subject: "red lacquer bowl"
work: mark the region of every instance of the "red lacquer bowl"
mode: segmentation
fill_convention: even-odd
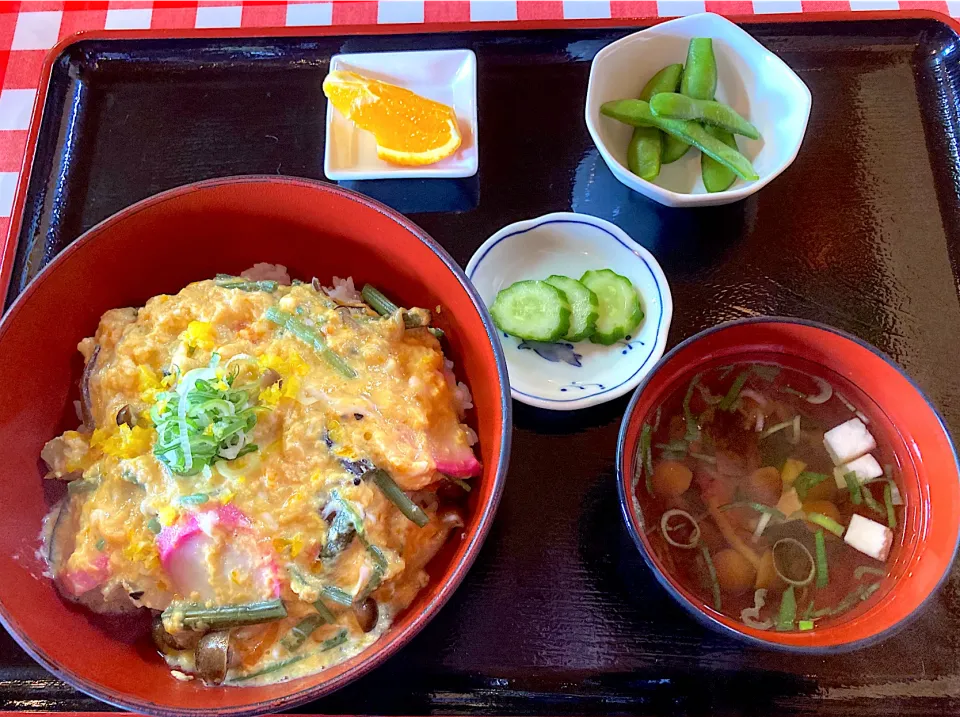
[[[508,461],[511,430],[511,404],[505,364],[491,319],[466,277],[449,255],[419,228],[395,212],[363,196],[324,183],[287,178],[241,177],[189,185],[149,198],[104,221],[79,238],[38,275],[0,323],[0,493],[5,496],[0,514],[0,619],[22,647],[52,673],[90,695],[123,708],[158,715],[249,715],[283,710],[327,694],[373,669],[411,639],[438,611],[466,575],[490,527],[501,494]],[[143,631],[111,623],[61,599],[36,555],[42,518],[62,487],[43,480],[38,455],[45,441],[76,424],[72,404],[82,366],[75,344],[93,333],[103,312],[114,307],[140,306],[153,295],[178,292],[186,283],[214,276],[218,272],[237,273],[257,262],[284,263],[294,278],[346,276],[375,284],[401,304],[443,308],[438,324],[446,333],[445,350],[461,379],[470,385],[475,405],[467,420],[478,433],[483,472],[470,495],[462,540],[452,539],[429,566],[431,582],[377,643],[356,657],[316,675],[266,687],[209,688],[173,679]]]
[[[699,333],[667,353],[636,391],[623,422],[618,443],[618,490],[627,528],[658,581],[676,600],[707,626],[762,647],[814,653],[839,652],[867,646],[890,636],[910,620],[945,579],[957,552],[960,529],[960,470],[952,441],[944,422],[929,400],[891,359],[859,339],[826,326],[793,319],[765,318],[730,322]],[[879,429],[874,435],[889,437],[900,466],[905,504],[903,537],[894,545],[887,563],[891,574],[883,580],[877,602],[869,602],[832,622],[808,632],[781,632],[755,629],[719,613],[672,577],[661,563],[647,538],[644,523],[631,494],[642,425],[668,396],[702,370],[741,361],[766,361],[823,375],[838,374],[858,389],[859,399],[873,403],[870,413]]]

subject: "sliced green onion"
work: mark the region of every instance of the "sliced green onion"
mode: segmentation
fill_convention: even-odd
[[[796,618],[797,608],[795,593],[795,587],[791,584],[783,594],[776,623],[776,630],[781,631],[793,629]]]
[[[754,542],[758,541],[769,524],[772,518],[771,513],[763,513],[758,521],[753,533],[752,538]]]
[[[862,491],[861,491],[864,504],[877,514],[885,516],[886,512],[883,506],[880,505],[875,499],[872,492],[868,486],[862,486]]]
[[[844,526],[828,516],[817,512],[810,512],[805,514],[805,519],[809,522],[813,523],[829,531],[838,537],[842,538],[845,531]]]
[[[892,498],[892,491],[889,483],[885,483],[883,491],[884,501],[887,517],[888,527],[892,530],[896,528],[897,524]]]
[[[865,575],[873,575],[882,578],[886,577],[887,573],[885,570],[880,569],[870,566],[862,565],[864,566],[859,566],[853,571],[854,579],[858,581],[862,580]]]
[[[368,472],[367,474],[383,493],[400,511],[406,517],[422,529],[429,521],[429,516],[414,502],[407,496],[386,471],[378,468]]]
[[[105,539],[101,537],[102,538],[98,539],[95,546],[97,551],[101,552],[105,549],[106,545]]]
[[[728,391],[719,404],[720,409],[726,411],[731,411],[737,399],[749,376],[749,371],[742,371],[736,378],[731,385]]]
[[[362,289],[361,294],[363,298],[376,312],[382,316],[392,316],[396,311],[401,310],[398,306],[378,290],[370,284],[366,284]],[[406,310],[402,310],[404,323],[406,328],[415,328],[423,326],[421,319],[417,314],[407,312]]]
[[[331,624],[336,623],[336,617],[322,601],[318,599],[313,604],[314,607],[326,623]]]
[[[241,277],[234,277],[226,275],[218,275],[214,281],[218,287],[251,292],[256,291],[262,291],[270,293],[275,292],[278,286],[278,281],[270,280],[253,281],[244,279]]]
[[[229,680],[228,683],[236,683],[245,681],[259,677],[268,674],[279,671],[310,656],[310,653],[304,653],[275,663],[260,670],[235,677]]]
[[[812,616],[814,612],[815,599],[811,599],[806,608],[802,616],[802,620],[809,620]]]
[[[685,441],[692,442],[699,437],[700,431],[698,423],[692,412],[690,404],[692,399],[693,393],[700,380],[701,374],[696,374],[689,385],[682,404],[686,425],[686,430]]]
[[[789,428],[793,426],[793,421],[791,420],[776,424],[768,428],[761,433],[759,438],[762,440],[782,430]]]
[[[794,395],[805,400],[808,398],[808,395],[801,392],[789,386],[783,386],[779,389],[786,393]]]
[[[653,475],[652,455],[651,446],[652,430],[649,424],[644,423],[641,431],[640,442],[640,458],[643,469],[646,475],[646,479],[645,483],[648,494],[653,495],[652,479]]]
[[[322,642],[319,649],[321,652],[330,650],[347,642],[348,634],[346,629],[342,629],[337,635]]]
[[[719,507],[719,511],[726,511],[737,508],[749,508],[763,514],[768,514],[780,521],[786,520],[784,513],[775,507],[768,506],[761,503],[749,501],[736,501]]]
[[[705,463],[712,464],[718,463],[716,457],[701,453],[691,452],[690,456]]]
[[[821,589],[826,588],[829,583],[829,574],[824,534],[822,530],[818,530],[815,535],[815,547],[816,567],[817,571],[816,578],[816,588]]]
[[[204,504],[210,500],[209,494],[204,493],[198,493],[180,497],[178,502],[183,505],[200,505]]]
[[[293,652],[297,650],[309,636],[325,622],[324,618],[319,614],[313,614],[305,617],[290,629],[290,631],[281,639],[281,643],[289,652]]]
[[[726,379],[729,375],[735,368],[735,365],[727,365],[719,368],[720,372],[718,380],[722,381]]]
[[[655,415],[653,428],[653,432],[658,431],[661,419],[662,407],[658,405]]]
[[[801,417],[799,413],[792,419],[793,434],[793,438],[790,442],[795,445],[799,443],[800,438],[801,434]]]
[[[178,616],[186,629],[205,629],[235,627],[257,624],[284,618],[288,615],[286,609],[280,598],[243,604],[208,607],[198,603],[173,603],[163,611],[164,622],[175,620]]]
[[[322,357],[336,370],[346,378],[356,378],[357,374],[341,357],[327,346],[325,338],[318,332],[290,313],[271,305],[266,311],[265,318],[288,331],[296,337],[313,348],[316,353]]]
[[[861,485],[859,480],[854,472],[851,471],[844,474],[844,480],[847,486],[850,496],[851,501],[854,505],[858,505],[862,503]]]
[[[806,619],[808,620],[800,620],[798,623],[798,629],[801,631],[808,631],[814,629],[814,624],[813,620]]]
[[[701,532],[697,522],[689,512],[679,509],[671,509],[664,512],[661,518],[660,523],[661,531],[666,541],[672,546],[683,549],[694,549],[698,544]],[[668,523],[670,519],[675,516],[679,516],[686,519],[693,527],[691,533],[690,539],[688,543],[681,543],[675,540],[670,536]]]
[[[797,478],[793,484],[801,501],[805,500],[808,492],[815,486],[828,479],[826,474],[804,471]]]
[[[343,606],[348,607],[353,604],[353,596],[345,590],[335,586],[326,586],[322,588],[321,592],[325,597],[334,602]]]
[[[720,611],[722,607],[721,593],[716,571],[710,552],[707,546],[703,543],[701,550],[711,582],[713,597],[714,610]]]

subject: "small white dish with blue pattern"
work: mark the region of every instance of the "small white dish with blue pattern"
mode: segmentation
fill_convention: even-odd
[[[544,279],[555,273],[579,279],[586,270],[607,268],[628,277],[640,295],[644,318],[633,334],[609,347],[587,341],[550,344],[526,341],[498,332],[507,361],[512,396],[519,401],[533,406],[556,410],[574,410],[596,405],[621,396],[634,389],[661,357],[665,348],[673,307],[670,289],[662,269],[651,253],[611,222],[588,215],[575,213],[555,213],[509,225],[490,237],[471,258],[465,270],[488,308],[492,305],[499,291],[518,281],[529,279]]]

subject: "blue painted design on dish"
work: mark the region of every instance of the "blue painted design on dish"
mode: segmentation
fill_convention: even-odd
[[[532,350],[539,356],[548,361],[558,363],[563,362],[575,367],[582,367],[582,354],[577,353],[574,349],[573,344],[565,342],[555,343],[527,340],[523,340],[517,347],[520,350]]]
[[[638,344],[644,347],[645,343],[637,339],[633,339],[629,334],[625,338],[617,342],[619,344],[626,347],[621,351],[622,355],[626,355],[635,348],[633,344]]]
[[[599,383],[587,383],[576,381],[574,381],[559,389],[562,392],[566,392],[571,389],[577,389],[584,391],[594,386],[602,391],[604,390],[604,385]]]
[[[618,243],[639,259],[650,274],[656,287],[658,313],[656,319],[656,329],[653,336],[659,336],[664,313],[662,291],[656,275],[645,258],[619,237],[605,228],[589,222],[566,219],[554,219],[536,224],[528,228],[507,234],[501,237],[487,248],[477,261],[472,271],[468,274],[468,278],[473,279],[473,275],[493,248],[505,240],[551,224],[581,224],[602,232]],[[599,395],[611,392],[628,383],[642,371],[649,361],[653,353],[656,342],[653,343],[644,359],[636,370],[622,382],[615,386],[605,387],[595,395]],[[526,393],[511,386],[511,390],[521,395],[538,400],[562,404],[581,400],[582,397],[558,399]],[[646,316],[644,322],[652,317]]]

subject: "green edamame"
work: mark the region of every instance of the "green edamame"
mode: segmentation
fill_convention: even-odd
[[[720,192],[729,189],[736,179],[736,174],[727,166],[717,161],[705,153],[701,153],[701,169],[704,186],[708,193]],[[708,126],[704,128],[707,132],[735,150],[737,150],[736,140],[733,134],[718,127]]]
[[[669,164],[678,160],[684,156],[690,148],[690,145],[684,141],[672,135],[667,135],[664,139],[663,151],[661,160],[663,164]]]
[[[660,130],[650,127],[635,129],[627,149],[627,165],[631,172],[646,180],[651,181],[659,175],[664,136]],[[663,67],[647,82],[640,94],[640,100],[649,101],[654,95],[664,92],[675,92],[679,86],[683,67],[680,63]]]
[[[627,150],[627,165],[631,172],[647,181],[651,181],[659,175],[661,164],[661,156],[663,141],[663,133],[655,127],[635,127],[632,137]]]
[[[716,91],[717,81],[717,67],[711,38],[692,38],[689,44],[685,67],[680,88],[680,93],[691,98],[705,100],[712,100]]]
[[[604,103],[599,111],[603,114],[635,127],[653,126],[692,145],[730,169],[746,181],[754,181],[759,179],[749,160],[737,151],[710,134],[696,122],[663,118],[653,114],[648,103],[638,100],[625,99]]]
[[[759,139],[759,132],[752,124],[727,105],[711,100],[699,100],[676,93],[661,93],[650,100],[651,110],[655,115],[669,119],[689,120],[701,122],[715,126],[733,133],[742,135],[752,139]]]
[[[666,92],[676,92],[680,84],[683,68],[683,64],[672,64],[663,68],[654,75],[647,83],[639,95],[639,99],[645,101],[649,102],[654,95]]]

